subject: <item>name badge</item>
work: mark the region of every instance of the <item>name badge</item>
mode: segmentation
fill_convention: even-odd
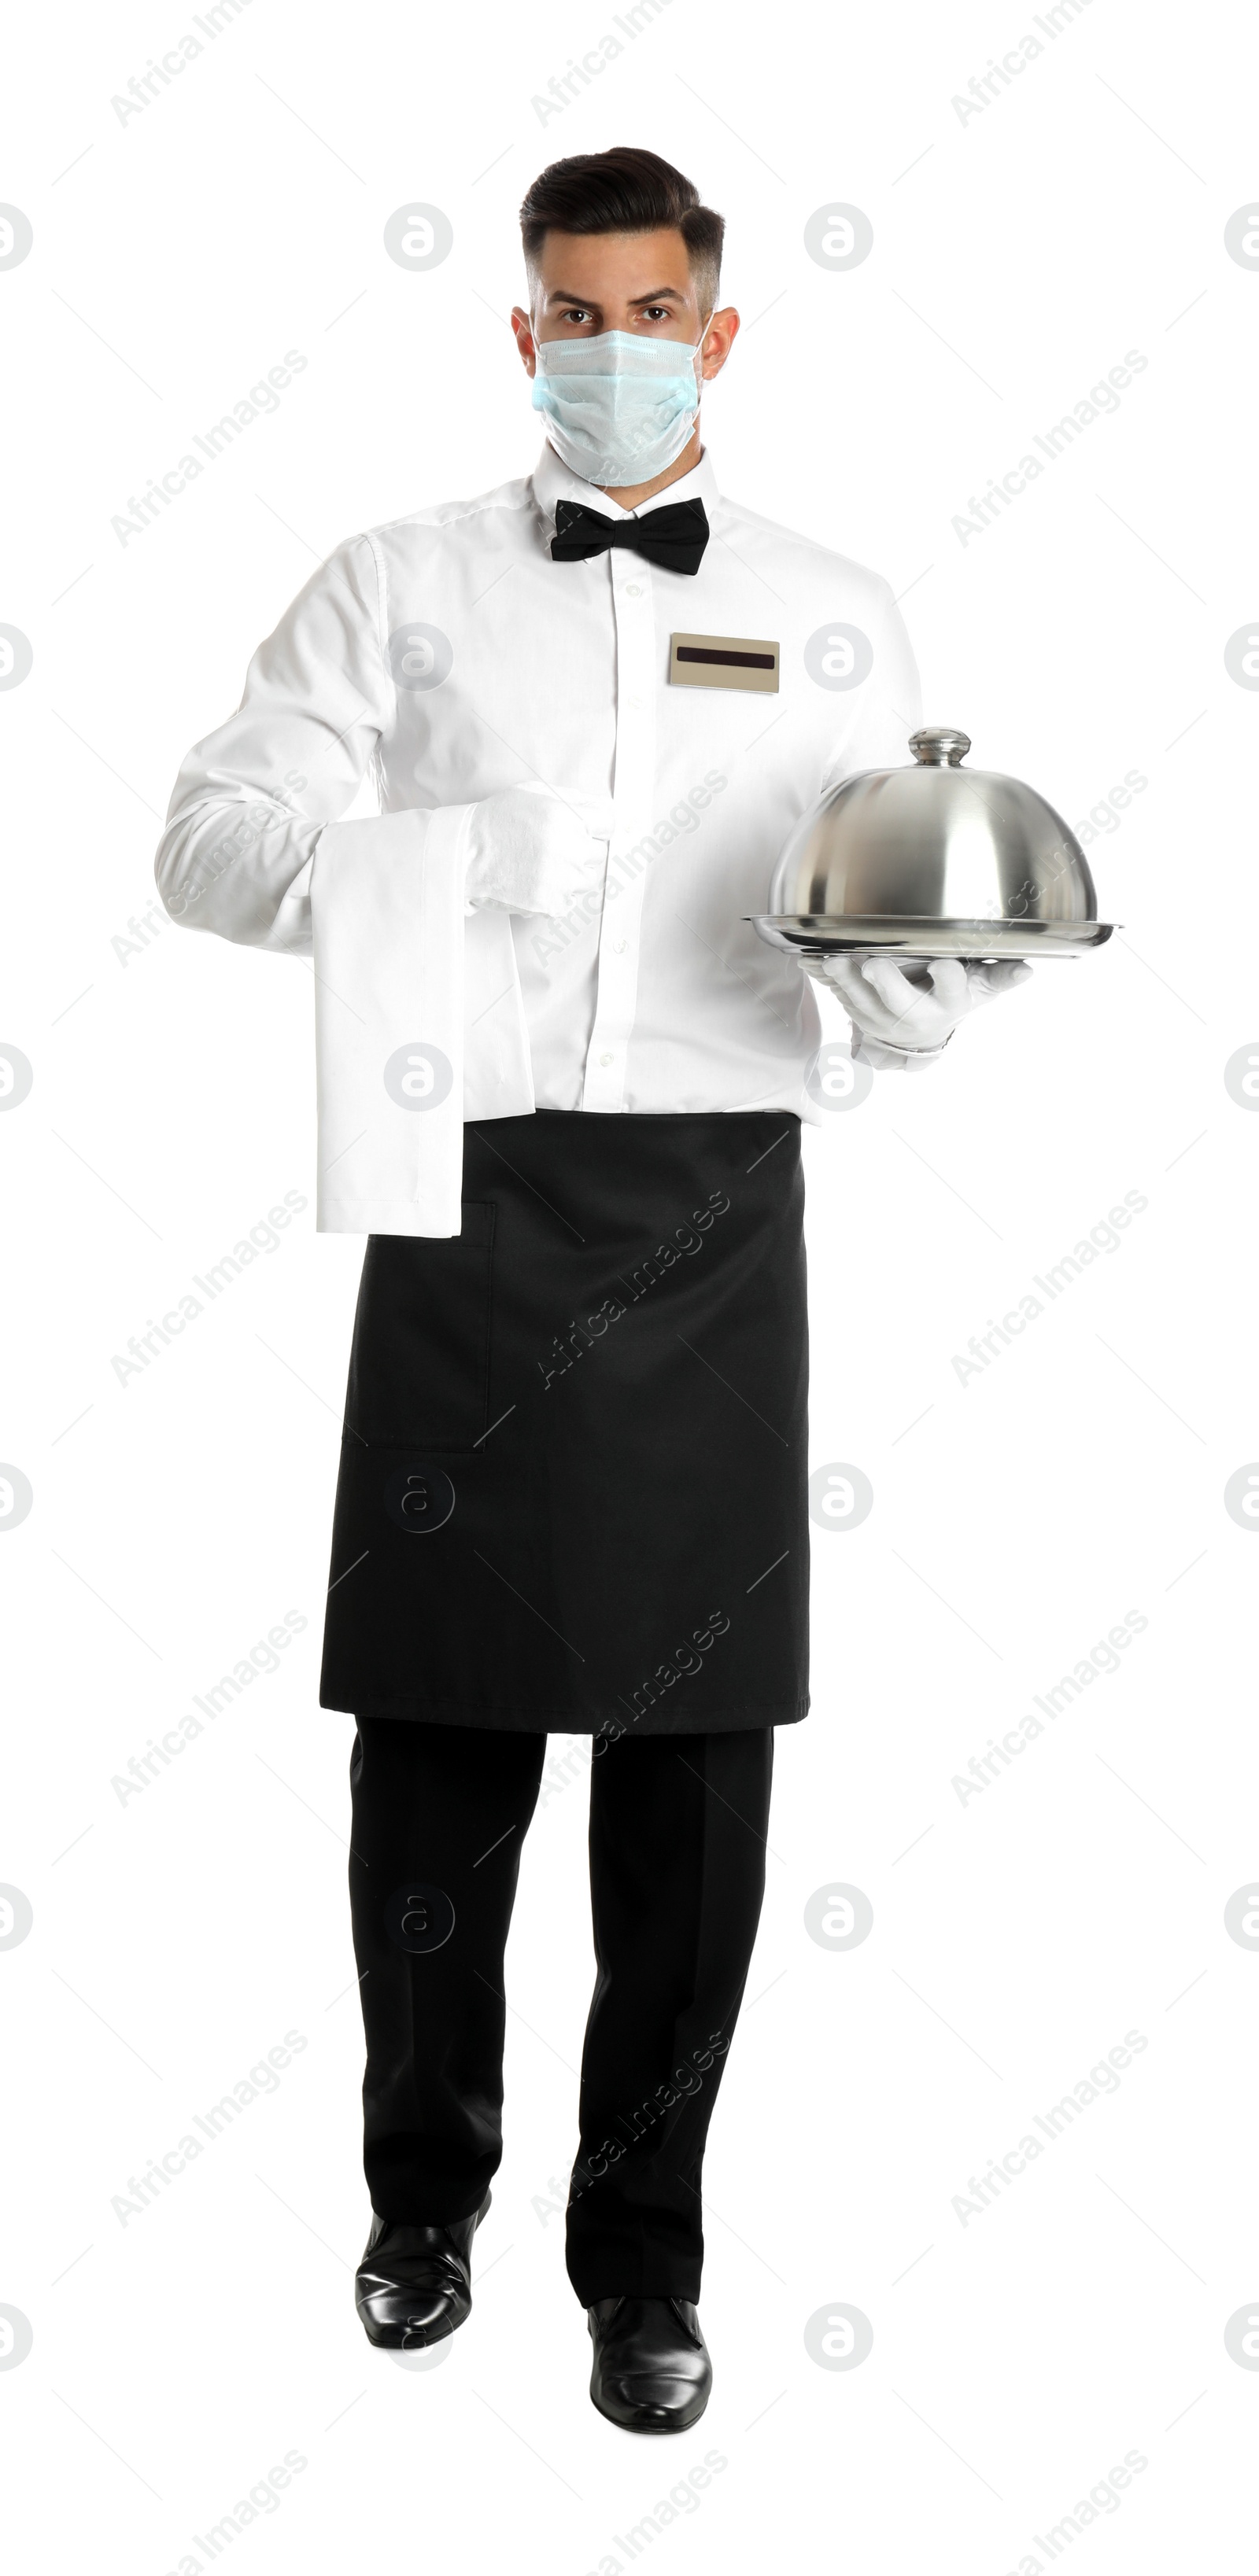
[[[697,634],[673,634],[670,639],[669,682],[674,685],[727,688],[776,693],[779,688],[779,647],[776,641]]]

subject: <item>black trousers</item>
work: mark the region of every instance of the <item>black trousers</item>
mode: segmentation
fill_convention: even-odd
[[[773,1751],[773,1728],[593,1741],[589,1849],[596,1977],[583,2048],[579,2135],[567,2213],[567,2273],[582,2304],[617,2294],[698,2298],[702,2260],[701,2171],[707,2130],[743,1993],[761,1905]],[[502,2157],[504,1957],[524,1835],[534,1811],[546,1752],[546,1735],[360,1718],[352,1756],[351,1910],[367,2046],[364,2165],[373,2208],[387,2218],[442,2224],[477,2209]]]

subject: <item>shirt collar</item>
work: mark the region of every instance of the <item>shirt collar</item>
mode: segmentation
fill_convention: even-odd
[[[615,520],[645,516],[659,506],[696,499],[702,501],[710,518],[718,499],[716,480],[707,448],[703,451],[697,464],[685,475],[630,511],[615,502],[605,491],[569,471],[547,440],[531,479],[535,498],[545,518],[553,524],[557,502],[562,498],[595,510]]]

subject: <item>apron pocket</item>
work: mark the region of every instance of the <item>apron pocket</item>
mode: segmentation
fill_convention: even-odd
[[[488,1430],[489,1372],[494,1203],[464,1201],[460,1236],[451,1238],[371,1237],[367,1246],[357,1306],[346,1401],[346,1428],[370,1444],[407,1446],[428,1451],[472,1451]]]

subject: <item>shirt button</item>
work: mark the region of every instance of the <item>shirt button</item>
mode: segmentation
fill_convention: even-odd
[[[643,703],[641,695],[637,694],[630,694],[626,699],[625,703],[629,709],[637,711],[641,710]]]
[[[613,943],[615,953],[622,954],[625,952],[627,945],[625,938],[619,936]]]
[[[642,587],[637,583],[626,584],[625,595],[631,598],[639,598],[642,594]]]
[[[600,1066],[605,1068],[611,1065],[613,1061],[613,1056],[611,1052],[603,1052],[600,1056],[599,1060]]]

